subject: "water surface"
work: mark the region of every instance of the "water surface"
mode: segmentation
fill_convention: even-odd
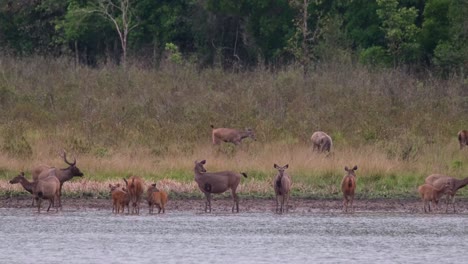
[[[278,263],[283,260],[289,263],[342,263],[346,261],[365,263],[458,263],[465,254],[468,241],[467,215],[457,214],[438,214],[434,215],[391,213],[357,213],[350,215],[338,213],[277,215],[272,213],[211,214],[188,212],[169,212],[164,215],[149,215],[145,213],[139,216],[115,215],[106,210],[67,211],[37,214],[32,208],[19,209],[0,209],[0,254],[2,263],[200,263]]]

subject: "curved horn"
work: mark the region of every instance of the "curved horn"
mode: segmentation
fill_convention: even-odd
[[[62,154],[60,155],[64,160],[64,162],[71,166],[77,165],[76,164],[76,159],[74,156],[74,161],[72,163],[68,161],[66,157],[66,153],[65,150],[62,150]]]

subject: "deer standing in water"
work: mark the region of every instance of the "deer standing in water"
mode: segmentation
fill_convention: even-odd
[[[348,207],[351,206],[352,213],[354,210],[353,204],[356,186],[356,177],[355,170],[357,170],[357,166],[355,166],[351,169],[349,169],[346,165],[345,170],[347,173],[343,178],[341,184],[341,186],[344,198],[343,205],[343,210],[348,213]]]
[[[274,163],[274,168],[278,170],[278,173],[275,178],[274,183],[274,187],[276,198],[276,212],[279,213],[288,212],[288,205],[290,196],[291,182],[291,178],[289,174],[284,171],[290,166],[287,163],[285,166],[281,167]]]
[[[200,189],[205,195],[206,199],[205,208],[205,212],[211,212],[211,194],[219,194],[224,192],[230,189],[232,195],[233,201],[232,212],[239,212],[239,202],[238,196],[236,193],[237,188],[240,182],[241,176],[247,177],[247,174],[243,173],[238,173],[230,171],[212,172],[211,173],[207,172],[204,166],[206,163],[206,159],[199,162],[195,161],[194,173],[195,181]]]

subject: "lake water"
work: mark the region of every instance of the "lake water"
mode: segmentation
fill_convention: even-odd
[[[356,213],[352,215],[338,213],[316,214],[295,214],[277,215],[273,213],[210,214],[189,212],[168,212],[164,215],[114,215],[107,210],[64,211],[38,214],[33,208],[19,209],[0,209],[0,263],[212,263],[277,263],[284,261],[288,263],[453,263],[464,262],[468,237],[468,215],[454,214],[438,214],[432,215],[392,213]]]

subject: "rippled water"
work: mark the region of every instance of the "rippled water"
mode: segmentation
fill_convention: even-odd
[[[164,215],[116,216],[107,211],[98,210],[70,211],[37,214],[32,208],[22,209],[0,209],[0,254],[2,263],[154,263],[277,263],[282,260],[288,263],[334,263],[347,261],[369,263],[458,263],[465,254],[468,240],[467,215],[438,215],[382,213],[357,213],[353,215],[335,214],[299,214],[277,215],[272,213],[200,214],[189,212],[169,212]]]

